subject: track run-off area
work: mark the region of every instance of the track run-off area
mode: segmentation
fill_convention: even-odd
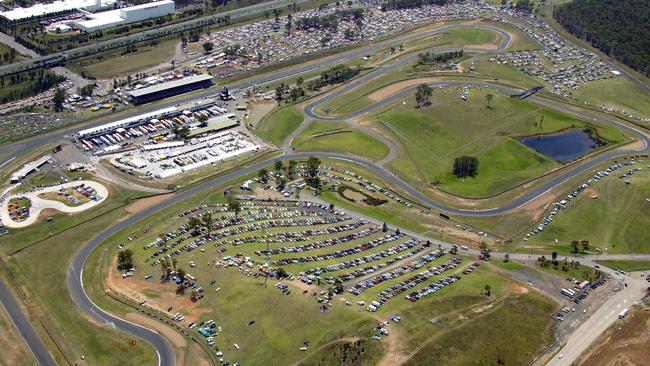
[[[310,151],[297,153],[290,150],[290,141],[313,120],[334,121],[348,121],[414,93],[416,86],[407,87],[383,100],[344,116],[323,116],[316,112],[317,107],[395,69],[414,61],[417,55],[413,54],[393,61],[327,92],[305,107],[303,124],[288,137],[279,155],[203,181],[104,229],[87,242],[73,257],[68,268],[67,285],[71,297],[81,310],[93,319],[147,341],[156,349],[160,365],[176,365],[176,355],[170,342],[159,333],[123,319],[105,311],[95,304],[85,292],[83,282],[83,268],[91,253],[112,235],[156,213],[191,197],[211,190],[273,164],[276,160],[303,159],[311,156],[348,161],[364,167],[430,208],[454,215],[490,217],[511,211],[531,202],[555,187],[613,158],[626,155],[647,153],[649,149],[649,138],[642,130],[616,119],[552,99],[534,95],[527,99],[533,103],[583,119],[611,125],[625,131],[643,143],[641,148],[623,147],[596,154],[580,164],[568,167],[560,173],[502,206],[479,210],[470,210],[450,206],[435,200],[417,190],[383,167],[384,161],[378,163],[353,155],[318,151]],[[511,35],[499,28],[486,25],[446,25],[414,34],[398,37],[321,59],[227,85],[233,92],[242,91],[251,86],[263,84],[323,68],[409,41],[420,39],[456,28],[473,28],[491,31],[500,35],[502,42],[493,49],[451,48],[431,48],[432,52],[440,53],[463,49],[469,52],[497,52],[507,49],[511,41]],[[79,127],[68,128],[5,146],[0,148],[0,165],[8,162],[67,135],[71,135],[81,128],[87,128],[212,95],[216,92],[213,87],[169,102],[157,103],[114,117],[105,118]],[[507,94],[516,94],[524,89],[488,81],[445,80],[426,83],[432,86],[461,86],[486,87]],[[554,365],[568,365],[581,353],[577,350],[590,338],[585,336],[587,330],[595,325],[590,323],[594,316],[569,339],[568,347],[573,347],[570,352],[563,350],[564,359],[552,361]],[[29,324],[25,315],[15,303],[9,292],[0,289],[0,299],[16,324]],[[635,302],[641,291],[641,285],[630,280],[629,290],[615,294],[602,308],[608,310],[623,296],[630,296]],[[29,341],[35,337],[34,330],[30,327],[18,327],[34,354],[49,354],[42,343]],[[650,255],[628,255],[621,258],[648,259]],[[580,257],[583,264],[594,266],[593,258]],[[612,323],[599,319],[597,330]],[[528,259],[529,255],[515,254],[510,259]],[[448,243],[431,240],[445,247],[452,247]],[[44,357],[39,363],[50,364]],[[469,252],[478,255],[478,250]],[[495,253],[496,259],[502,254]]]

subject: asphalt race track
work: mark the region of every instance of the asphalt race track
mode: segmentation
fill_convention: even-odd
[[[160,365],[170,366],[175,365],[176,357],[172,346],[164,337],[156,332],[119,318],[102,310],[86,294],[83,287],[83,270],[85,262],[92,252],[111,235],[159,211],[177,204],[190,197],[214,189],[226,183],[265,167],[280,159],[298,159],[313,156],[345,160],[356,163],[376,173],[391,185],[395,186],[434,209],[457,215],[470,216],[495,216],[509,211],[528,203],[547,191],[613,157],[634,153],[648,153],[648,137],[635,128],[609,118],[581,110],[557,101],[533,95],[529,101],[585,119],[611,124],[628,132],[645,143],[641,150],[612,150],[598,154],[584,162],[568,168],[561,174],[503,206],[484,210],[467,210],[449,207],[426,196],[383,168],[365,159],[350,155],[321,152],[289,153],[262,161],[227,174],[209,179],[158,204],[125,219],[99,233],[89,241],[75,254],[68,270],[67,281],[70,296],[83,312],[102,323],[147,341],[157,350]],[[450,25],[435,29],[395,38],[314,61],[298,65],[229,85],[232,90],[241,90],[253,86],[315,70],[384,49],[388,47],[455,28],[468,26]],[[159,109],[214,95],[214,88],[166,102],[146,106],[137,110],[91,123],[62,130],[25,140],[0,148],[0,164],[4,164],[41,146],[73,134],[80,129],[98,125]],[[358,78],[348,84],[336,88],[324,97],[307,106],[305,113],[307,117],[325,120],[339,120],[361,115],[412,93],[416,87],[406,88],[386,99],[347,116],[337,117],[319,116],[314,111],[315,107],[369,80],[414,60],[415,55],[401,58],[394,62]],[[41,365],[54,364],[49,353],[29,324],[27,319],[17,306],[10,293],[0,283],[0,299],[21,331]],[[484,86],[506,93],[514,93],[522,90],[495,83],[459,81],[445,81],[429,84],[433,86],[455,85]],[[488,25],[470,26],[498,32],[504,40],[494,51],[506,49],[510,42],[509,34]],[[446,52],[456,49],[435,49],[436,52]]]

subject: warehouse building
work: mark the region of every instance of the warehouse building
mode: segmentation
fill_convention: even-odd
[[[76,22],[77,27],[82,31],[88,32],[92,32],[114,27],[120,25],[137,22],[149,19],[157,18],[171,14],[175,11],[175,4],[173,0],[162,0],[144,4],[92,14],[88,14],[85,20]]]
[[[19,7],[4,12],[0,12],[0,16],[6,20],[15,22],[19,22],[23,20],[36,19],[47,16],[52,15],[68,13],[75,10],[96,11],[114,6],[117,0],[62,0],[49,3],[37,3],[27,8]]]
[[[213,85],[212,80],[212,76],[204,74],[185,77],[169,82],[159,84],[148,87],[137,89],[129,92],[131,99],[134,104],[141,104],[165,98],[203,88],[207,88]]]

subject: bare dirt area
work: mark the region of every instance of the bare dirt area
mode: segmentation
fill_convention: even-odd
[[[4,345],[0,354],[0,365],[30,365],[34,364],[25,344],[20,338],[18,331],[13,324],[8,316],[5,312],[4,308],[0,304],[0,344]]]
[[[173,196],[173,192],[169,194],[163,194],[139,199],[134,202],[130,204],[125,208],[128,213],[133,214],[140,212],[161,202]]]
[[[429,78],[421,78],[406,80],[394,83],[370,93],[367,97],[371,100],[377,102],[385,99],[395,94],[403,89],[416,85],[423,83],[428,83],[438,81],[440,79],[431,77]]]
[[[509,287],[512,292],[516,294],[524,294],[529,292],[529,289],[519,284],[513,282],[509,284]]]
[[[640,366],[645,365],[650,365],[650,307],[645,307],[643,310],[632,312],[624,322],[625,323],[616,325],[595,342],[600,345],[592,350],[593,351],[584,355],[583,360],[579,365],[592,366],[636,365]]]
[[[145,301],[144,306],[165,314],[170,314],[170,318],[175,313],[179,312],[190,322],[195,321],[206,311],[200,307],[198,303],[191,301],[189,293],[179,294],[175,293],[176,285],[172,282],[161,283],[156,275],[149,281],[138,279],[134,277],[127,278],[123,278],[120,272],[116,270],[116,262],[114,259],[106,280],[107,286],[109,290],[119,294],[139,303]],[[170,307],[172,308],[168,313],[167,309]]]

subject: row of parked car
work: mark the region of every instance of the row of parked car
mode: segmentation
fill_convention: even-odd
[[[356,254],[381,246],[397,240],[404,236],[404,234],[395,232],[395,233],[388,234],[381,238],[372,240],[372,241],[361,244],[354,247],[340,250],[333,252],[311,256],[286,258],[274,261],[274,265],[285,265],[295,263],[303,263],[321,261],[340,258]]]
[[[355,295],[359,295],[369,289],[386,281],[403,276],[409,273],[417,270],[423,267],[429,263],[445,255],[445,251],[441,249],[437,249],[424,255],[413,262],[390,271],[379,275],[374,276],[366,280],[360,282],[348,289],[349,292]]]

